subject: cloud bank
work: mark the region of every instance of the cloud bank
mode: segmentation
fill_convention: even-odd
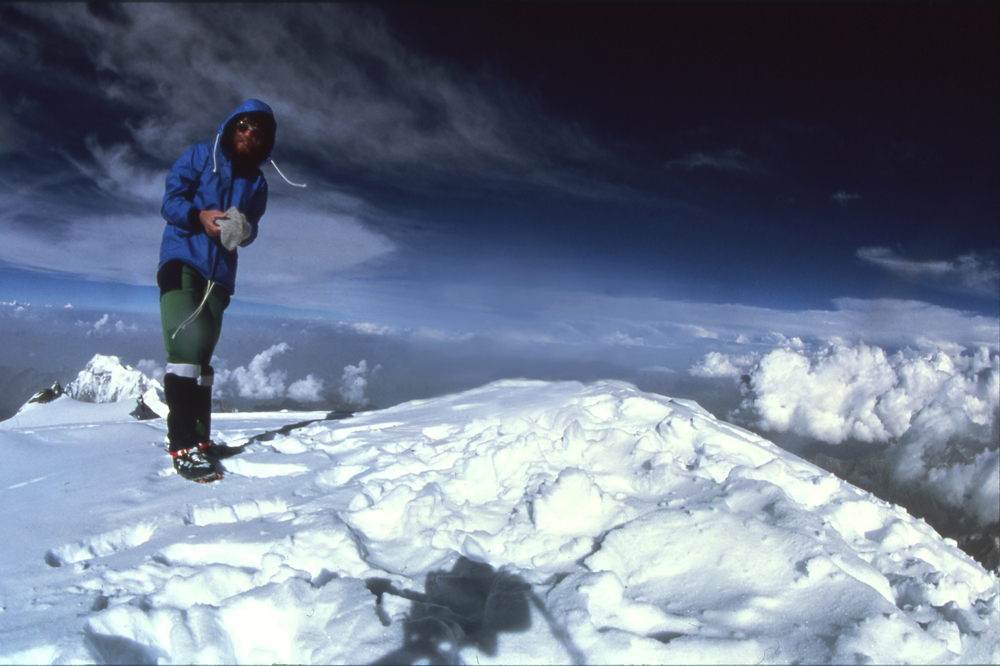
[[[707,354],[690,372],[703,377],[739,377],[744,394],[743,402],[730,418],[764,432],[789,432],[831,444],[855,442],[888,444],[897,483],[918,484],[950,506],[968,511],[982,524],[1000,521],[1000,424],[1000,354],[983,347],[970,352],[917,352],[907,348],[890,355],[880,348],[862,344],[835,344],[816,352],[803,348],[778,348],[765,354],[736,357],[718,353]]]
[[[247,400],[258,402],[270,402],[287,398],[306,403],[323,401],[324,381],[312,374],[287,386],[286,382],[288,374],[285,370],[272,368],[275,358],[291,350],[287,343],[281,342],[256,355],[248,365],[238,367],[230,371],[224,367],[217,368],[216,373],[214,393],[221,397],[235,395]],[[225,365],[218,359],[213,359],[213,364]]]
[[[225,360],[213,357],[213,364],[216,368],[214,395],[224,399],[235,397],[258,404],[290,399],[300,403],[320,403],[328,400],[325,392],[326,382],[314,373],[288,384],[288,370],[276,367],[276,359],[293,348],[287,343],[281,341],[256,355],[247,365],[230,370],[225,367]],[[339,394],[350,407],[359,408],[367,406],[369,401],[365,394],[371,374],[378,370],[379,365],[370,371],[364,359],[356,366],[347,365],[344,369]]]

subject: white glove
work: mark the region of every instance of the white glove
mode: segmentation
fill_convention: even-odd
[[[222,229],[220,240],[225,248],[231,251],[250,236],[252,230],[244,215],[234,206],[227,210],[224,217],[216,218],[216,222]]]

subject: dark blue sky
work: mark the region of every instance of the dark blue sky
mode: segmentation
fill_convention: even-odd
[[[998,41],[992,30],[1000,14],[992,6],[676,4],[625,5],[457,6],[396,5],[387,13],[403,44],[463,71],[483,71],[520,90],[550,114],[577,123],[613,153],[601,176],[629,193],[600,202],[539,197],[489,203],[462,217],[483,223],[477,231],[503,251],[545,247],[555,263],[590,264],[612,290],[623,281],[664,297],[683,280],[687,297],[793,307],[818,306],[846,293],[867,297],[890,294],[931,297],[910,281],[897,284],[860,263],[855,255],[860,247],[887,247],[914,261],[945,260],[976,251],[995,264],[1000,238],[995,222],[1000,206],[998,143]]]
[[[447,4],[435,5],[5,5],[0,8],[0,234],[0,299],[156,310],[154,275],[163,175],[191,142],[211,141],[221,119],[246,97],[259,97],[273,105],[280,124],[274,158],[292,179],[310,183],[304,191],[286,186],[268,166],[272,197],[258,243],[242,253],[234,312],[294,311],[442,336],[482,335],[512,341],[668,346],[692,339],[762,339],[773,334],[858,337],[857,322],[871,312],[903,313],[879,323],[879,335],[909,342],[922,335],[915,313],[934,307],[933,330],[963,329],[953,343],[991,343],[1000,299],[1000,93],[998,83],[1000,10],[994,4]]]

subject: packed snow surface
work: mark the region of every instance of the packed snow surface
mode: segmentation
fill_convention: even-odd
[[[137,421],[127,416],[135,403],[83,404],[67,398],[29,407],[0,425],[3,556],[0,560],[0,661],[7,663],[779,663],[932,663],[1000,661],[1000,582],[927,524],[685,401],[650,395],[620,381],[591,384],[503,381],[468,392],[327,422],[322,413],[223,414],[215,416],[216,440],[237,446],[270,431],[223,464],[229,472],[220,484],[198,485],[175,476],[163,448],[164,420]]]

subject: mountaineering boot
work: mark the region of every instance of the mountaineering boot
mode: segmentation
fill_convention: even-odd
[[[198,447],[177,451],[170,451],[175,471],[183,478],[201,482],[209,482],[222,478],[219,473]]]
[[[167,437],[174,468],[181,477],[188,479],[205,481],[214,480],[220,476],[202,452],[202,442],[198,432],[198,401],[199,397],[197,379],[179,376],[168,372],[164,377],[164,397],[169,411],[167,417]]]

